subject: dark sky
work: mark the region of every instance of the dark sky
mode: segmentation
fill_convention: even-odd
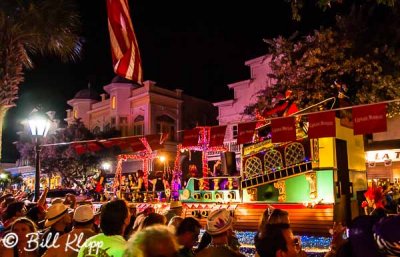
[[[243,65],[245,61],[267,53],[267,45],[263,42],[263,38],[272,38],[279,35],[290,36],[296,29],[305,32],[317,28],[322,24],[330,22],[326,17],[331,15],[322,12],[312,6],[307,8],[301,22],[292,22],[290,6],[283,0],[249,0],[245,1],[205,0],[201,1],[163,0],[131,0],[130,4],[132,20],[141,53],[144,75],[144,79],[156,81],[160,86],[172,89],[178,88],[183,89],[185,93],[214,102],[232,98],[232,93],[228,89],[227,84],[249,78],[249,68]],[[16,107],[9,111],[4,129],[3,162],[13,162],[17,157],[15,147],[10,143],[16,140],[17,126],[38,103],[48,110],[55,110],[59,118],[65,118],[65,111],[68,107],[66,101],[72,98],[77,91],[86,87],[90,81],[93,89],[102,94],[102,87],[111,81],[113,77],[107,22],[106,4],[105,0],[78,0],[79,10],[82,20],[82,30],[83,50],[81,60],[75,63],[62,64],[57,58],[35,57],[35,69],[26,72],[25,82],[21,85],[20,96]]]

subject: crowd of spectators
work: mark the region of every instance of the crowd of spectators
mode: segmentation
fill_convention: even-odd
[[[170,209],[164,213],[156,213],[154,208],[150,205],[142,211],[136,210],[136,205],[121,199],[116,199],[104,203],[98,211],[89,203],[77,203],[74,195],[68,195],[64,198],[56,198],[46,203],[46,189],[36,202],[27,201],[25,193],[0,195],[1,241],[0,256],[9,257],[138,257],[239,257],[244,256],[240,251],[240,245],[233,229],[234,218],[230,210],[218,208],[209,214],[204,227],[197,218],[183,216],[183,206],[179,201],[170,203]],[[369,214],[358,217],[346,226],[337,223],[332,230],[333,238],[331,247],[326,257],[360,256],[367,257],[400,256],[400,216],[396,214],[388,215],[382,204],[376,202],[378,198],[370,192],[365,195],[370,197],[369,202],[373,209]],[[300,239],[293,235],[290,222],[290,214],[284,210],[271,208],[266,209],[261,219],[254,241],[257,257],[304,257],[308,255],[302,249]],[[201,229],[206,230],[199,239]]]

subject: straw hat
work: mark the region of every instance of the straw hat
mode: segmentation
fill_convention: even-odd
[[[182,207],[182,203],[179,201],[172,201],[170,204],[170,209],[177,208],[181,208]]]
[[[81,205],[76,208],[73,216],[73,220],[77,222],[83,223],[91,220],[94,218],[94,214],[92,206],[88,205]]]
[[[380,250],[388,256],[400,256],[400,215],[392,215],[387,217],[382,218],[374,225],[373,230],[375,240]]]
[[[207,233],[211,235],[217,235],[227,231],[228,230],[232,227],[233,219],[230,214],[230,212],[225,209],[221,209],[214,211],[208,216],[206,228]]]
[[[66,215],[68,214],[68,207],[61,203],[57,203],[52,205],[48,208],[46,215],[45,227],[47,227],[51,226],[55,223],[60,220]]]

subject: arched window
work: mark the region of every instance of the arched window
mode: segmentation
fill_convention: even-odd
[[[167,140],[175,141],[175,120],[170,117],[166,115],[161,115],[163,116],[158,116],[156,119],[156,125],[157,133],[168,133],[168,137]]]
[[[279,151],[272,149],[268,151],[267,151],[265,155],[264,156],[264,164],[265,172],[268,173],[273,172],[282,168],[283,168],[283,164],[282,155]]]
[[[142,115],[138,115],[134,120],[132,128],[133,131],[133,135],[144,135],[144,117]]]
[[[262,174],[262,161],[257,157],[253,156],[253,157],[248,158],[245,163],[245,168],[244,172],[245,178],[251,178]]]
[[[305,152],[304,148],[302,144],[297,142],[295,142],[290,144],[289,144],[286,146],[284,151],[286,166],[291,166],[299,163],[304,162],[305,158]]]

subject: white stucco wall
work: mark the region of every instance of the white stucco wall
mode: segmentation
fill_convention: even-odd
[[[228,125],[225,141],[229,141],[233,140],[232,127],[238,123],[244,122],[250,120],[251,117],[243,114],[244,110],[246,106],[257,101],[259,92],[267,87],[273,85],[274,81],[267,76],[271,71],[269,64],[270,60],[270,56],[262,56],[257,58],[246,61],[245,65],[249,67],[250,75],[250,79],[230,84],[227,86],[232,90],[234,90],[234,99],[215,103],[214,106],[217,106],[219,110],[218,120],[220,125]]]

